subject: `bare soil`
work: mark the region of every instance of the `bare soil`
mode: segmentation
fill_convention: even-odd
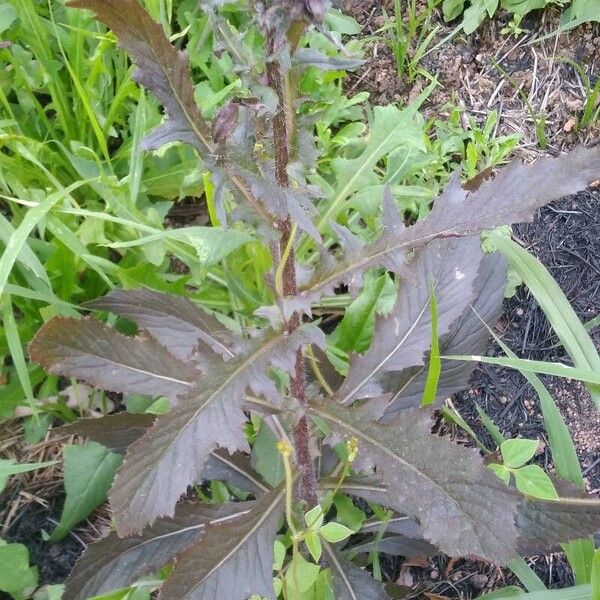
[[[449,102],[464,109],[465,127],[470,115],[482,124],[491,111],[496,110],[500,118],[496,134],[503,135],[518,133],[522,135],[519,154],[532,158],[547,151],[555,152],[581,143],[588,144],[597,139],[600,127],[597,123],[578,133],[574,123],[587,98],[584,84],[576,70],[563,59],[569,59],[576,62],[593,83],[600,74],[600,23],[586,24],[560,36],[554,35],[559,25],[559,12],[550,8],[530,14],[521,25],[528,31],[516,38],[500,32],[508,21],[508,15],[501,12],[472,35],[456,34],[449,43],[445,43],[424,57],[419,66],[438,79],[439,85],[423,107],[426,116],[443,116]],[[398,76],[393,55],[381,30],[385,23],[383,10],[394,19],[393,0],[343,0],[342,7],[363,25],[363,35],[375,35],[367,47],[367,61],[363,68],[349,78],[346,92],[369,91],[372,104],[405,103],[420,93],[428,83],[427,79],[419,76],[412,82]],[[458,23],[445,24],[439,13],[435,13],[429,28],[440,27],[430,49],[452,33]],[[545,119],[548,148],[542,149],[535,124],[542,115]],[[412,47],[413,56],[416,48],[414,40]]]

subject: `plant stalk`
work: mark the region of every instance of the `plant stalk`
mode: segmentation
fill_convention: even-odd
[[[269,86],[276,91],[279,101],[277,110],[273,120],[275,163],[275,173],[278,184],[283,187],[290,187],[290,183],[287,168],[290,158],[291,127],[293,127],[293,107],[289,98],[289,81],[282,75],[279,63],[272,59],[267,66],[267,77]],[[296,424],[293,433],[298,476],[296,486],[299,499],[311,507],[317,505],[317,483],[310,451],[310,436],[308,419],[303,415]],[[298,292],[295,263],[295,254],[292,243],[292,224],[289,216],[277,223],[281,235],[279,244],[280,258],[284,261],[282,271],[282,288],[283,296],[295,296]],[[305,383],[305,365],[301,348],[296,354],[295,371],[291,379],[291,393],[303,407],[307,406]],[[286,331],[290,333],[299,327],[301,322],[299,313],[294,313],[285,324]],[[272,57],[274,53],[274,35],[269,36],[269,49]]]

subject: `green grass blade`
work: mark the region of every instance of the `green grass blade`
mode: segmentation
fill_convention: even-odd
[[[37,225],[58,202],[65,198],[65,195],[80,187],[88,183],[85,181],[80,181],[69,186],[66,190],[62,190],[52,193],[42,202],[29,210],[21,223],[11,236],[7,244],[4,252],[0,258],[0,294],[2,293],[7,282],[11,271],[15,263],[22,251],[30,234]]]
[[[471,355],[450,355],[440,357],[448,360],[471,361],[480,362],[502,366],[531,373],[543,374],[573,379],[597,386],[600,386],[600,371],[594,371],[584,368],[573,367],[560,363],[553,363],[524,359],[517,359]]]
[[[92,127],[96,140],[108,167],[112,169],[112,163],[106,139],[98,120],[85,87],[79,79],[68,58],[61,43],[60,34],[57,27],[52,9],[52,5],[50,3],[50,17],[54,30],[57,43],[65,65],[83,108],[89,124]]]
[[[525,371],[520,371],[532,386],[538,395],[544,421],[544,426],[548,434],[548,440],[556,473],[561,478],[571,482],[581,489],[584,490],[584,480],[576,450],[565,421],[551,395],[543,383],[535,374]],[[590,582],[594,552],[594,541],[590,538],[575,540],[562,546],[573,569],[576,583],[581,584]],[[517,358],[510,348],[488,327],[491,335],[509,358]]]
[[[484,426],[492,438],[495,443],[499,446],[503,443],[506,439],[500,430],[489,416],[481,406],[476,405],[477,412]]]
[[[600,373],[600,356],[588,332],[579,319],[560,287],[539,260],[513,241],[503,236],[495,236],[494,240],[499,250],[505,255],[513,269],[517,272],[536,299],[568,353],[576,367]],[[587,381],[590,393],[596,405],[600,411],[600,387],[597,381]]]
[[[460,414],[454,406],[448,407],[444,406],[441,410],[442,416],[450,423],[454,423],[469,435],[473,440],[479,449],[486,454],[490,454],[490,450],[484,445],[473,430]]]
[[[51,466],[57,463],[57,461],[52,461],[36,463],[30,463],[16,464],[10,459],[0,459],[0,493],[4,490],[10,476],[30,472],[39,469]]]
[[[519,580],[527,590],[529,592],[543,591],[547,589],[543,582],[526,562],[523,558],[518,558],[511,561],[508,565],[509,569],[517,576]]]
[[[494,592],[478,597],[478,600],[573,600],[590,600],[591,596],[591,586],[588,584],[565,589],[536,591],[531,593],[526,593],[518,594],[513,588],[509,588],[506,593],[499,592]]]
[[[23,349],[23,345],[19,335],[12,304],[12,298],[5,293],[0,300],[1,308],[2,320],[8,348],[23,391],[27,401],[34,414],[36,409],[32,386]]]
[[[600,550],[596,550],[594,554],[592,572],[591,580],[592,596],[592,600],[600,600]]]
[[[429,364],[429,368],[421,402],[421,406],[428,406],[434,403],[436,399],[438,384],[441,373],[441,364],[438,333],[438,318],[437,303],[433,283],[430,282],[430,308],[432,324],[431,341],[431,347]]]

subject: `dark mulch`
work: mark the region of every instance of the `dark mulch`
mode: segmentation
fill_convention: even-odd
[[[38,566],[40,585],[45,584],[62,583],[68,576],[78,558],[85,548],[85,542],[72,534],[56,544],[44,541],[41,531],[52,532],[60,518],[63,500],[62,496],[56,495],[48,499],[51,503],[47,508],[35,502],[27,504],[20,512],[18,516],[4,532],[2,537],[8,542],[24,544],[28,548],[30,557],[30,564]]]
[[[581,320],[586,322],[600,314],[600,191],[594,189],[564,200],[542,210],[535,223],[516,226],[515,233],[544,264],[559,284]],[[486,435],[474,409],[475,403],[479,404],[495,421],[506,436],[544,437],[540,408],[533,390],[518,372],[482,364],[473,375],[473,389],[460,395],[457,407],[472,423],[477,432]],[[527,289],[521,286],[514,297],[506,301],[504,315],[497,329],[504,341],[521,357],[536,360],[570,362],[565,350],[559,343],[545,316]],[[600,487],[600,416],[583,385],[577,382],[553,378],[543,378],[564,415],[572,435],[584,470],[590,492],[598,492]],[[596,346],[600,348],[600,327],[590,332]],[[540,459],[551,468],[551,456],[546,448]]]

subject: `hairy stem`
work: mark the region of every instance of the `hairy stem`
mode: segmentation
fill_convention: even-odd
[[[290,156],[291,127],[293,126],[293,108],[289,98],[289,83],[282,75],[279,63],[272,59],[267,65],[267,76],[270,87],[276,91],[279,101],[278,109],[273,120],[276,179],[280,186],[289,188],[290,184],[287,172]],[[299,499],[305,502],[311,507],[317,505],[317,483],[310,451],[310,436],[308,418],[303,415],[294,428],[293,435],[298,472],[297,491]],[[281,261],[278,271],[281,275],[281,291],[284,296],[295,296],[298,292],[293,244],[293,229],[291,221],[289,217],[279,221],[278,226],[281,234],[279,246]],[[301,349],[296,354],[295,371],[291,381],[291,393],[303,407],[307,405],[305,389],[305,366]],[[300,316],[296,313],[285,323],[286,330],[292,333],[300,324]],[[274,36],[270,36],[269,45],[270,54],[274,54]]]

